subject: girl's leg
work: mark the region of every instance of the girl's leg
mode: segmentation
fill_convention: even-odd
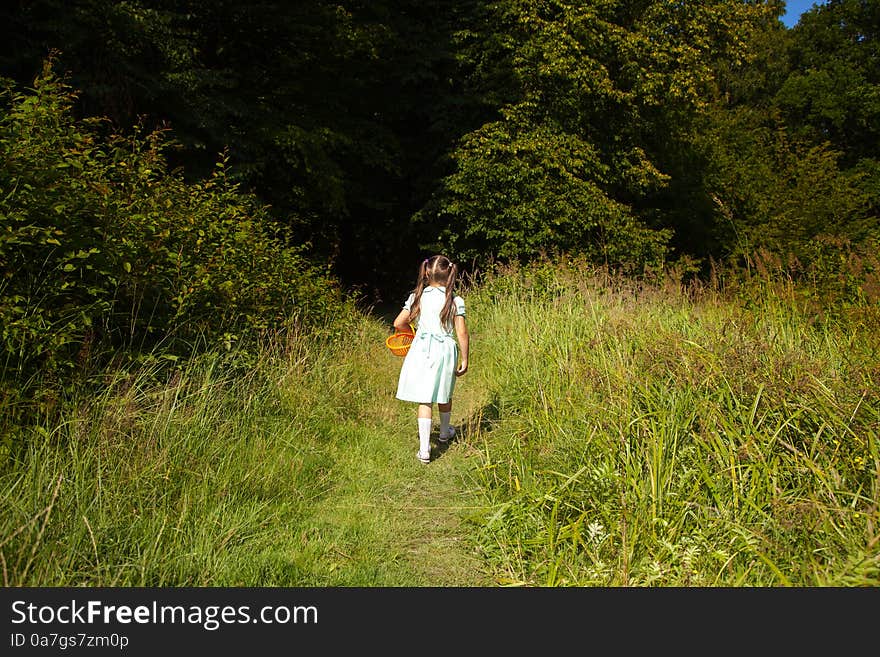
[[[447,440],[451,437],[452,433],[450,425],[450,421],[452,406],[452,401],[450,398],[449,402],[442,404],[438,404],[439,415],[440,419],[440,429],[439,436],[441,440]]]
[[[419,441],[420,445],[419,452],[419,459],[424,460],[430,458],[430,436],[432,420],[432,404],[419,404],[418,409],[418,419]]]

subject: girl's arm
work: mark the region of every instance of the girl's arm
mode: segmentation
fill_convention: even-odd
[[[454,319],[454,326],[461,355],[459,367],[456,371],[456,376],[460,376],[466,373],[468,369],[469,345],[469,334],[464,315],[457,315]]]
[[[405,333],[412,333],[412,328],[410,324],[410,312],[405,308],[403,308],[393,322],[394,329],[398,332]]]

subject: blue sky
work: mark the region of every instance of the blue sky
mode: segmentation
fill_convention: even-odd
[[[820,5],[825,3],[821,0],[786,0],[786,13],[781,18],[782,22],[788,27],[792,27],[797,23],[799,18],[802,13],[812,8],[814,4]]]

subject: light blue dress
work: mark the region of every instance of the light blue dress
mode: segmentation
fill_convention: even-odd
[[[440,320],[440,313],[445,303],[445,286],[434,287],[428,286],[422,292],[418,322],[414,339],[401,367],[396,396],[400,400],[421,403],[447,403],[451,399],[456,378],[455,373],[458,366],[459,348],[451,326],[443,326]],[[459,296],[454,296],[455,316],[465,316],[464,300]],[[405,309],[410,310],[415,296],[411,293],[404,304]]]

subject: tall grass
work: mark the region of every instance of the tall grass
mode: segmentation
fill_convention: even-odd
[[[129,586],[302,585],[316,582],[315,571],[323,546],[309,535],[315,506],[333,485],[335,458],[333,443],[350,422],[367,423],[383,417],[382,405],[367,393],[371,374],[364,364],[377,350],[350,350],[350,343],[319,332],[309,335],[292,335],[257,353],[205,354],[194,358],[166,383],[158,384],[155,370],[144,368],[117,373],[98,397],[83,395],[68,401],[60,421],[33,426],[25,447],[5,464],[0,481],[0,577],[4,586]],[[354,317],[349,321],[347,338],[381,346],[382,328],[374,320]]]
[[[880,442],[878,306],[866,305],[835,321],[819,321],[804,308],[791,286],[766,279],[735,290],[683,286],[669,281],[648,285],[603,276],[585,267],[539,266],[508,270],[488,279],[469,296],[479,340],[471,369],[481,382],[495,420],[478,431],[484,459],[474,475],[485,491],[487,511],[473,518],[484,551],[501,583],[525,585],[683,586],[880,585]]]
[[[353,315],[331,331],[286,336],[259,350],[198,355],[162,384],[149,366],[109,374],[103,393],[74,395],[58,418],[37,423],[0,469],[0,577],[4,586],[252,586],[481,584],[556,586],[876,586],[880,579],[880,308],[869,300],[820,314],[789,281],[768,277],[722,286],[683,285],[673,277],[648,283],[616,278],[575,263],[504,269],[464,289],[472,338],[471,371],[457,384],[454,417],[461,433],[442,458],[426,466],[416,463],[413,408],[393,398],[398,362],[381,347],[389,327],[375,318]],[[459,559],[462,544],[482,556],[480,566]],[[465,528],[448,521],[454,506],[467,517]]]

